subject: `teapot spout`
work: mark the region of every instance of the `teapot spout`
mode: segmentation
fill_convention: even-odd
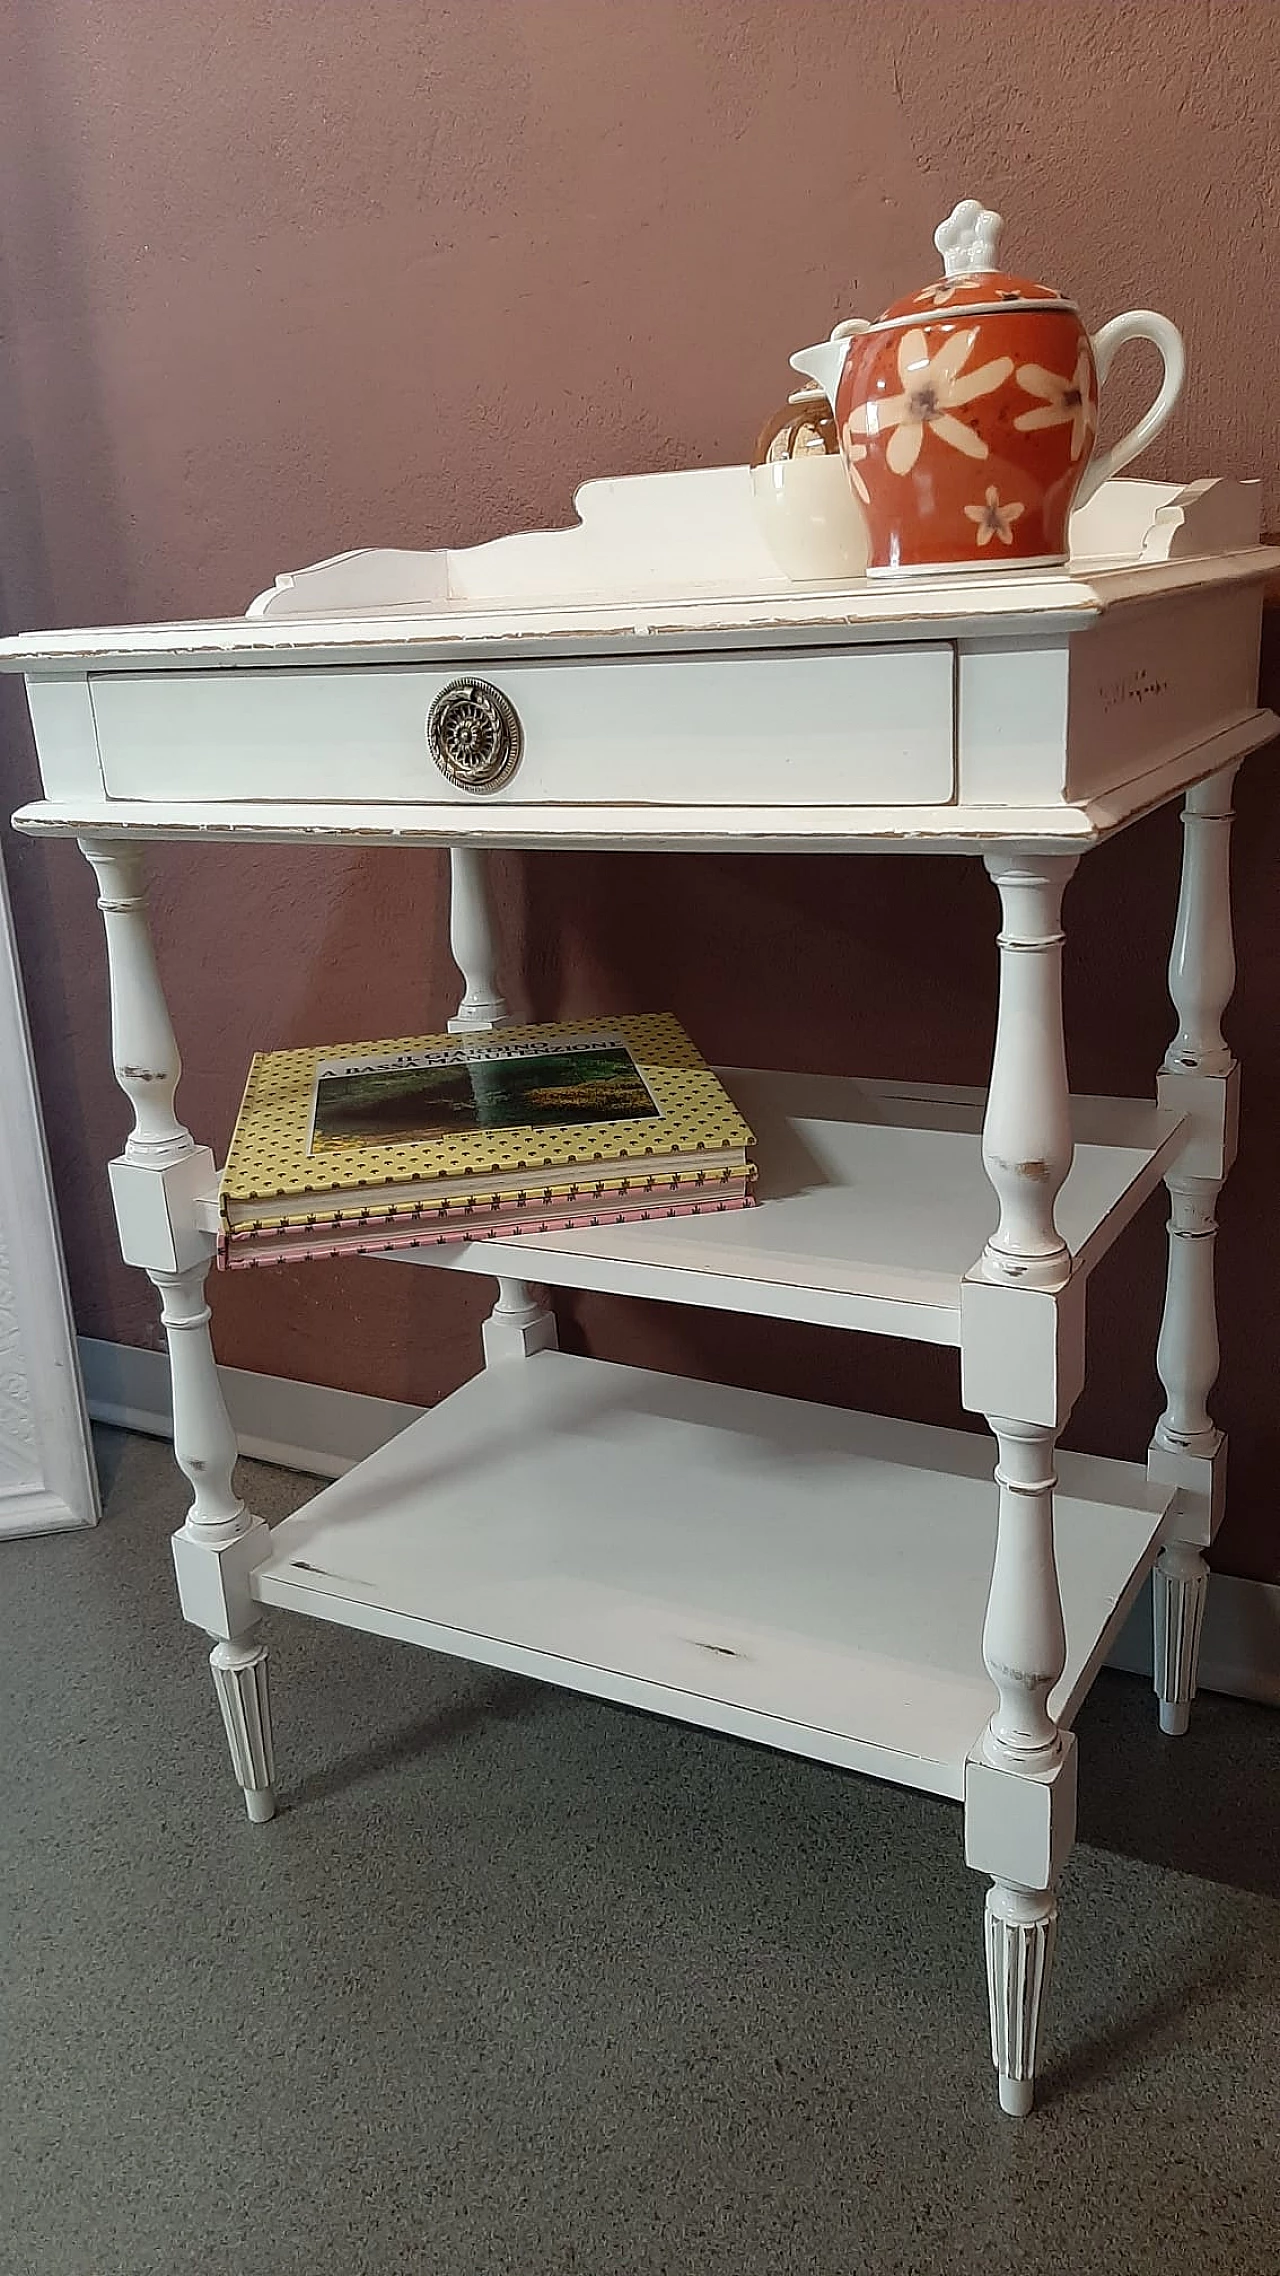
[[[819,385],[834,411],[838,386],[847,351],[846,342],[827,341],[807,348],[792,355],[789,360],[796,372]]]
[[[795,370],[821,387],[834,413],[837,393],[851,337],[869,329],[869,320],[855,318],[845,320],[836,326],[828,340],[797,352],[788,359]]]

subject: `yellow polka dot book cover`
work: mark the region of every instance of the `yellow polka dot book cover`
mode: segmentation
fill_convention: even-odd
[[[271,1052],[255,1055],[221,1182],[220,1262],[231,1267],[448,1240],[478,1239],[750,1204],[752,1132],[673,1014],[655,1014]]]

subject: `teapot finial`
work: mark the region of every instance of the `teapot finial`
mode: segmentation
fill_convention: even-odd
[[[949,279],[995,269],[998,265],[995,248],[1004,222],[1002,215],[983,207],[976,199],[966,199],[958,203],[949,217],[935,232],[934,242],[944,261],[944,272]]]

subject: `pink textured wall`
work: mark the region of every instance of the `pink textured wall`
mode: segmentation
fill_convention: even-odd
[[[278,570],[353,544],[463,543],[568,517],[574,484],[593,474],[738,460],[787,387],[787,351],[927,275],[932,226],[962,193],[1006,211],[1010,260],[1070,285],[1093,320],[1146,301],[1184,325],[1192,352],[1188,395],[1149,472],[1262,474],[1280,522],[1273,433],[1278,173],[1271,95],[1277,22],[1271,5],[1044,0],[452,0],[221,0],[216,10],[159,9],[149,0],[0,0],[7,62],[0,97],[0,601],[12,627],[235,611]],[[497,875],[510,990],[531,1016],[673,1005],[713,1057],[981,1080],[990,1044],[993,906],[973,865],[504,856]],[[224,1145],[251,1048],[432,1025],[451,1007],[441,856],[166,851],[154,858],[156,932],[190,1065],[180,1101],[200,1137]],[[10,864],[80,1326],[148,1345],[158,1338],[150,1289],[116,1262],[102,1167],[126,1121],[107,1069],[104,983],[88,874],[73,851],[9,843]],[[1268,1170],[1280,1121],[1270,1013],[1280,975],[1271,922],[1280,802],[1261,761],[1243,782],[1239,882],[1247,960],[1232,1031],[1250,1064],[1245,1153],[1224,1218],[1224,1414],[1236,1440],[1229,1564],[1280,1572],[1272,1514],[1276,1348]],[[219,1349],[232,1362],[415,1399],[433,1398],[472,1369],[484,1286],[368,1263],[217,1283]],[[1169,1022],[1159,977],[1176,879],[1177,824],[1164,817],[1093,859],[1068,899],[1073,1075],[1078,1087],[1135,1087],[1160,1057]],[[565,1341],[750,1382],[945,1416],[957,1408],[949,1355],[653,1307],[567,1298]],[[1117,1451],[1140,1452],[1157,1402],[1150,1362],[1164,1244],[1151,1212],[1093,1285],[1094,1372],[1071,1435]],[[10,806],[34,786],[29,745],[8,690],[2,761]],[[1115,382],[1122,411],[1150,377],[1138,354]]]

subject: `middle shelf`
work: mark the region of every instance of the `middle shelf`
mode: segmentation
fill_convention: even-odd
[[[758,1205],[750,1209],[385,1252],[389,1259],[854,1329],[946,1345],[959,1345],[961,1281],[979,1259],[998,1212],[981,1160],[982,1091],[720,1067],[716,1072],[757,1136]],[[1058,1203],[1057,1220],[1080,1270],[1090,1271],[1163,1176],[1183,1144],[1185,1125],[1177,1114],[1141,1100],[1077,1097],[1071,1101],[1076,1156]]]

